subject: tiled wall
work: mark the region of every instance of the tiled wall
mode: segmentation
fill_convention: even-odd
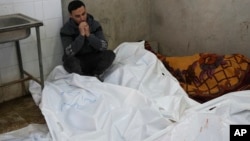
[[[60,39],[59,35],[59,31],[63,23],[62,19],[62,15],[61,0],[0,0],[0,15],[4,15],[16,13],[21,13],[39,20],[43,21],[44,26],[40,27],[40,31],[43,60],[43,70],[46,77],[51,70],[57,65],[61,64],[62,48]],[[6,83],[19,78],[19,73],[15,48],[14,43],[10,42],[11,43],[0,44],[0,84]],[[36,77],[39,77],[39,69],[37,52],[35,28],[31,28],[31,35],[27,38],[19,41],[20,43],[24,69]],[[14,98],[22,95],[22,90],[20,84],[15,84],[9,86],[0,88],[0,103]]]

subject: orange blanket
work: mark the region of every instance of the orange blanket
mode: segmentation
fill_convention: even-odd
[[[203,53],[195,54],[191,56],[175,57],[167,57],[161,54],[152,51],[149,44],[145,41],[145,48],[153,52],[162,61],[165,66],[180,83],[181,87],[188,93],[189,97],[201,103],[205,102],[212,99],[230,92],[244,90],[250,90],[250,60],[246,57],[240,54],[222,55],[207,53]]]

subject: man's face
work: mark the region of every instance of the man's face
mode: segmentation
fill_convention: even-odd
[[[83,7],[79,7],[78,9],[72,11],[70,15],[70,16],[77,24],[81,24],[79,23],[83,22],[87,20],[87,13],[86,8],[82,6]]]

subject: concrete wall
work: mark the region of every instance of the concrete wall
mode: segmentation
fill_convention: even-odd
[[[209,52],[225,54],[230,53],[240,53],[250,57],[250,18],[250,1],[248,0],[174,0],[154,0],[152,3],[152,18],[151,22],[152,38],[158,41],[160,46],[160,50],[163,54],[171,56],[188,55],[201,52]]]
[[[150,10],[151,12],[150,0],[107,0],[83,0],[86,6],[88,13],[92,14],[101,24],[103,28],[105,35],[109,43],[109,48],[114,49],[118,45],[123,42],[128,41],[137,41],[143,39],[149,39],[150,35]],[[68,3],[73,0],[62,0],[62,5],[64,21],[65,21],[69,18],[67,9]]]
[[[156,0],[152,1],[128,0],[125,1],[121,0],[94,0],[83,0],[87,6],[88,12],[94,15],[96,19],[100,21],[102,25],[107,38],[109,42],[110,48],[114,48],[122,42],[127,41],[136,41],[142,39],[148,39],[158,41],[161,53],[171,56],[191,55],[195,53],[206,52],[225,54],[240,53],[250,57],[250,53],[249,49],[250,43],[249,29],[250,21],[250,1],[246,0],[236,1],[238,0],[202,0],[198,1],[192,0]],[[70,0],[63,0],[62,3],[64,19],[65,21],[68,17],[67,6]]]

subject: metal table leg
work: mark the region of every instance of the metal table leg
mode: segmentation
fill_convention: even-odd
[[[15,44],[17,55],[18,63],[20,74],[20,78],[23,79],[24,77],[24,73],[22,61],[21,53],[20,48],[20,44],[18,40],[14,42],[16,43]],[[26,92],[25,85],[23,81],[22,82],[22,89],[25,94]]]
[[[42,56],[41,51],[41,47],[40,34],[39,27],[36,27],[37,44],[38,54],[39,63],[40,77],[42,89],[43,89],[44,85],[44,80],[43,69]]]

